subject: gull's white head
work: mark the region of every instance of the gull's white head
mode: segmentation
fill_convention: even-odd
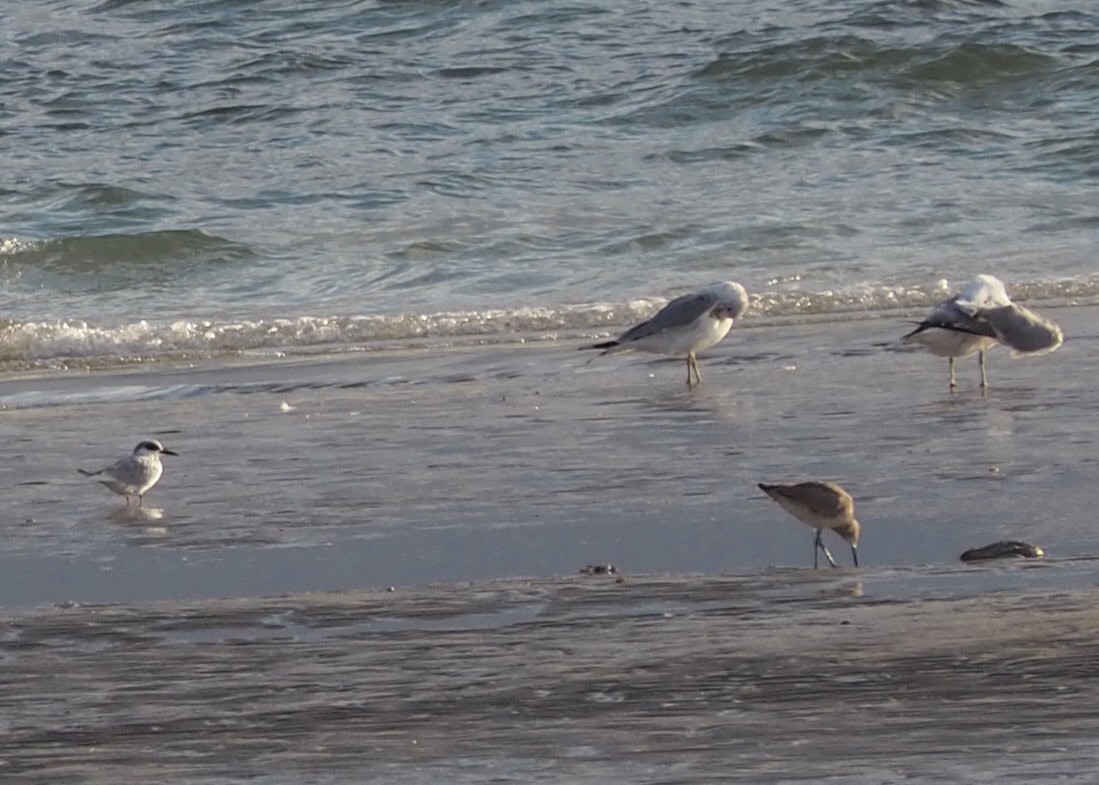
[[[172,455],[178,455],[178,453],[166,448],[157,440],[145,440],[138,443],[133,451],[133,455],[140,457],[151,455],[159,455],[163,454]]]
[[[964,288],[957,298],[957,304],[971,307],[978,310],[984,310],[1011,305],[1011,301],[1007,294],[1005,285],[1001,280],[993,276],[985,274],[979,274]]]
[[[749,295],[745,288],[740,283],[728,281],[713,284],[703,289],[702,293],[713,295],[717,298],[726,317],[732,319],[738,318],[746,312],[749,306]]]

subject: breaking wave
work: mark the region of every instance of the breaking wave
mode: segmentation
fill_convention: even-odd
[[[666,300],[645,298],[626,302],[407,314],[305,316],[232,321],[178,320],[161,322],[144,320],[114,325],[75,321],[9,321],[0,328],[0,366],[8,370],[50,367],[106,367],[123,364],[236,355],[272,355],[329,351],[359,351],[409,346],[571,340],[613,332],[654,312]],[[806,291],[795,289],[755,293],[743,329],[809,320],[825,321],[917,312],[947,297],[955,286],[944,280],[927,287],[860,286],[848,290]],[[1060,281],[1013,284],[1010,290],[1016,299],[1052,306],[1099,303],[1099,279],[1073,279]]]

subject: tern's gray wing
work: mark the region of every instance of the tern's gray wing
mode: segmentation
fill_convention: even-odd
[[[87,470],[80,468],[77,469],[78,472],[86,476],[96,476],[102,474],[106,474],[110,476],[116,476],[116,472],[121,465],[130,461],[130,457],[126,456],[111,464],[100,467],[94,470]]]
[[[630,329],[617,340],[621,344],[631,342],[671,329],[687,327],[704,315],[718,303],[718,298],[712,294],[701,292],[675,298],[650,319]]]
[[[980,316],[993,330],[996,338],[1016,352],[1029,354],[1050,352],[1058,348],[1063,341],[1063,333],[1058,325],[1023,306],[1013,303],[1006,306],[981,311]]]
[[[146,480],[150,472],[150,467],[143,462],[136,460],[131,456],[123,458],[104,470],[105,474],[123,483],[133,485],[139,485]]]

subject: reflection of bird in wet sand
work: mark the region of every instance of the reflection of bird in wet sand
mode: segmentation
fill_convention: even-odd
[[[854,516],[854,503],[852,497],[841,486],[830,482],[808,481],[795,484],[770,484],[760,483],[759,487],[788,512],[798,519],[816,530],[814,545],[814,568],[818,567],[818,552],[823,552],[833,568],[837,565],[822,539],[823,529],[832,529],[850,545],[854,564],[858,567],[857,546],[861,527]]]
[[[1063,341],[1063,334],[1059,326],[1028,309],[1011,301],[1001,280],[989,275],[979,275],[958,294],[938,304],[916,328],[901,339],[906,342],[919,344],[935,355],[948,357],[951,391],[957,387],[954,371],[955,358],[978,354],[982,389],[988,388],[985,364],[985,352],[998,344],[1005,344],[1017,354],[1043,354],[1057,349]]]
[[[685,356],[687,365],[687,386],[691,387],[702,382],[696,354],[716,344],[727,335],[736,319],[747,310],[749,303],[748,293],[741,284],[734,282],[722,282],[710,286],[696,293],[675,298],[650,319],[635,326],[616,339],[580,348],[587,349],[603,349],[602,354],[611,354],[635,350],[674,356]]]
[[[160,479],[163,469],[160,459],[161,455],[179,455],[174,451],[164,448],[160,442],[155,440],[148,440],[138,443],[132,453],[120,459],[111,465],[95,471],[78,470],[82,475],[91,476],[105,475],[110,479],[98,480],[115,493],[126,497],[126,506],[130,507],[132,498],[137,498],[137,507],[142,505],[143,497]]]

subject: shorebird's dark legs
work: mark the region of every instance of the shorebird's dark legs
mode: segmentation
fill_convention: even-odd
[[[817,529],[814,545],[814,568],[818,568],[818,551],[823,552],[827,559],[830,565],[834,568],[838,567],[831,554],[825,545],[822,538],[823,529]]]

